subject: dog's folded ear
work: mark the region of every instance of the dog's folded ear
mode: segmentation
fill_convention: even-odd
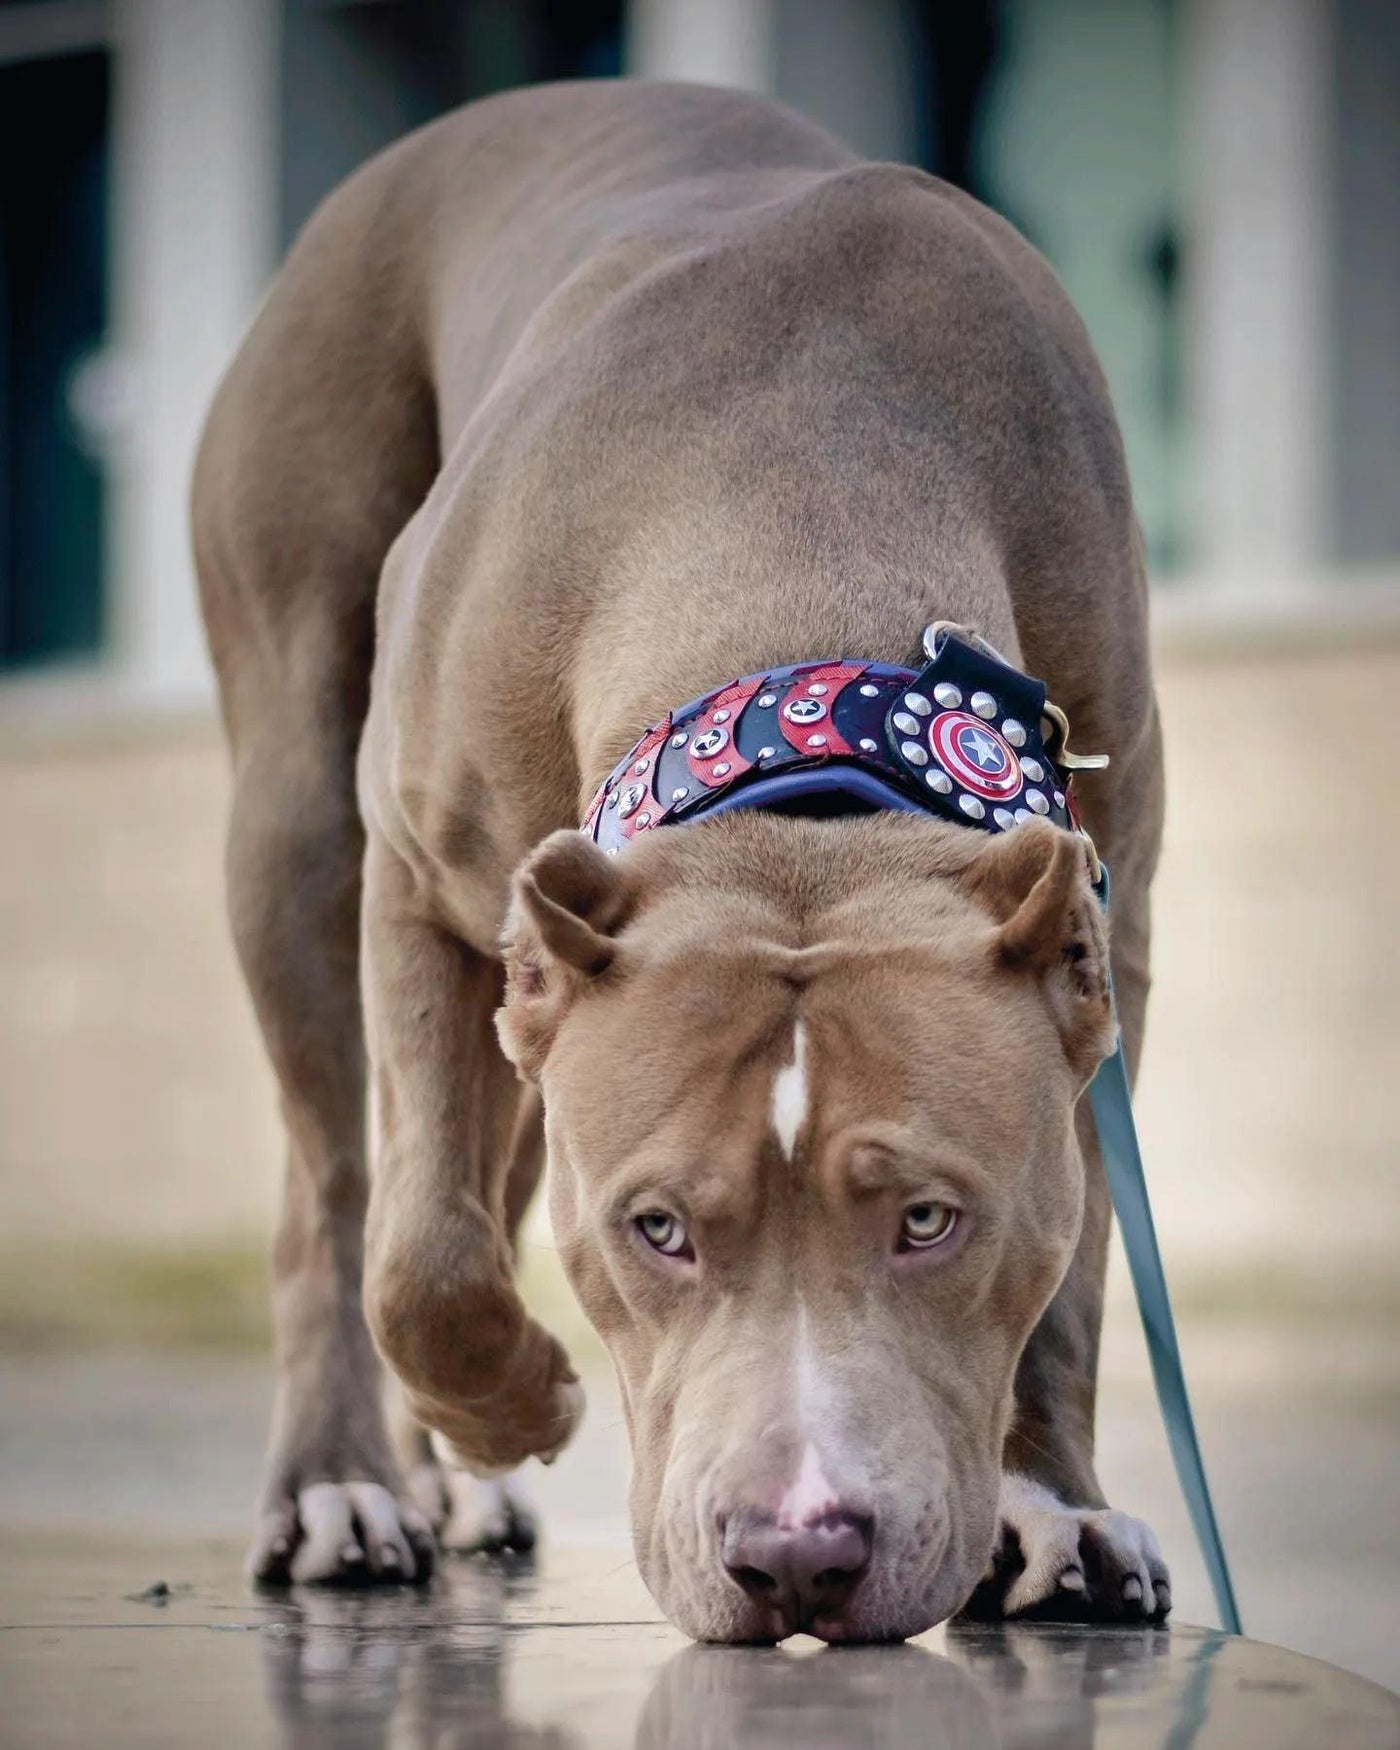
[[[1113,1046],[1113,1024],[1109,977],[1108,933],[1103,913],[1090,879],[1085,848],[1079,837],[1047,822],[1029,822],[1011,832],[991,838],[966,870],[965,881],[996,923],[992,949],[1002,965],[1039,974],[1071,1063],[1086,1078]]]
[[[604,973],[614,963],[617,935],[633,904],[634,886],[622,868],[579,831],[562,829],[543,841],[517,870],[503,940],[507,977],[506,1000],[496,1019],[503,1050],[524,1076],[537,1078],[566,1008],[587,981]]]

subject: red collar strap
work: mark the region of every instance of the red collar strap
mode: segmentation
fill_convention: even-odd
[[[970,629],[938,622],[923,634],[928,663],[922,670],[848,659],[796,665],[734,680],[677,709],[645,733],[599,789],[587,810],[582,829],[612,855],[645,831],[743,807],[826,816],[888,809],[929,813],[990,831],[1005,831],[1035,815],[1081,832],[1070,779],[1073,768],[1107,764],[1105,757],[1070,755],[1066,718],[1047,698],[1045,684],[1014,668]]]

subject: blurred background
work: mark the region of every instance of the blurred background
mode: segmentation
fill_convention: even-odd
[[[227,783],[186,545],[186,479],[202,410],[285,246],[325,191],[385,142],[456,103],[522,82],[619,74],[700,79],[773,91],[869,154],[920,162],[1007,214],[1049,256],[1087,322],[1113,386],[1151,556],[1171,791],[1140,1117],[1204,1440],[1249,1630],[1400,1683],[1394,1570],[1399,1551],[1400,936],[1393,871],[1400,849],[1395,712],[1400,690],[1400,8],[1391,0],[280,0],[0,0],[0,1524],[13,1534],[240,1532],[253,1495],[269,1390],[264,1254],[281,1166],[274,1097],[222,923],[220,861]],[[1115,1257],[1105,1347],[1101,1448],[1114,1502],[1154,1519],[1174,1561],[1180,1614],[1211,1621],[1209,1596],[1174,1488],[1122,1265]],[[625,1465],[612,1387],[537,1222],[528,1255],[532,1293],[581,1357],[596,1405],[579,1445],[541,1489],[561,1538],[623,1540]]]

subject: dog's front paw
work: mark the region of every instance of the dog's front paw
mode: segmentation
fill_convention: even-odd
[[[1068,1506],[1047,1488],[1025,1477],[1009,1474],[1003,1477],[999,1506],[999,1541],[987,1574],[963,1609],[966,1616],[986,1621],[1014,1617],[1069,1621],[1127,1621],[1165,1618],[1171,1607],[1169,1574],[1151,1527],[1140,1520],[1114,1510]]]
[[[408,1484],[412,1499],[436,1533],[439,1545],[447,1554],[506,1553],[524,1555],[534,1551],[539,1538],[539,1520],[522,1469],[487,1480],[440,1462],[425,1440],[424,1455],[409,1471]]]
[[[538,1519],[521,1471],[483,1480],[462,1471],[446,1471],[443,1478],[449,1508],[439,1537],[444,1549],[454,1554],[511,1552],[522,1556],[534,1550],[538,1539]]]
[[[260,1585],[311,1584],[352,1585],[425,1581],[432,1573],[435,1542],[429,1523],[411,1502],[398,1498],[382,1483],[367,1480],[316,1481],[295,1489],[289,1486],[264,1498],[247,1564],[250,1577]]]
[[[362,1334],[358,1346],[344,1346],[304,1361],[296,1377],[280,1384],[274,1415],[273,1432],[247,1570],[258,1584],[369,1585],[428,1580],[434,1566],[435,1540],[430,1523],[408,1496],[391,1452],[374,1384],[374,1362]]]
[[[517,1468],[533,1455],[548,1464],[562,1451],[582,1418],[585,1394],[562,1346],[540,1326],[529,1320],[506,1376],[497,1389],[486,1396],[453,1401],[408,1389],[407,1396],[412,1415],[431,1431],[434,1451],[442,1462],[489,1480]]]

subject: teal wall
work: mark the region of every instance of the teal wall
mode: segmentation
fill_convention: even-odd
[[[104,339],[106,292],[108,55],[98,51],[0,66],[0,670],[95,654],[103,636],[103,483],[100,465],[84,446],[68,402],[75,372]]]
[[[1139,515],[1154,564],[1167,568],[1189,556],[1189,507],[1183,503],[1177,232],[1175,41],[1170,0],[1009,0],[1003,12],[999,56],[982,108],[977,155],[987,198],[1015,222],[1050,259],[1084,320],[1109,378],[1128,454]]]

